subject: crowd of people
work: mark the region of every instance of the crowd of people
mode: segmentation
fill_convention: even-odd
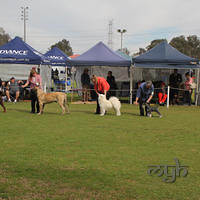
[[[31,113],[39,112],[39,104],[36,91],[34,88],[37,86],[42,88],[42,83],[41,76],[37,73],[36,68],[32,68],[29,76],[26,82],[19,80],[17,80],[13,77],[7,82],[0,80],[0,94],[1,98],[0,100],[1,106],[3,101],[14,102],[14,103],[18,102],[20,96],[24,96],[24,89],[28,86],[30,87]],[[107,79],[93,75],[90,79],[89,73],[89,69],[85,68],[81,76],[82,90],[82,101],[86,102],[87,101],[91,100],[91,83],[92,81],[94,91],[96,92],[96,99],[97,103],[96,114],[100,114],[100,109],[98,101],[98,94],[104,94],[108,98],[116,95],[116,90],[117,88],[115,78],[112,73],[113,72],[108,70]],[[195,78],[192,73],[189,72],[185,73],[185,82],[183,82],[182,75],[178,73],[176,68],[169,78],[170,94],[170,104],[180,104],[180,98],[182,98],[183,103],[188,105],[192,105],[192,95],[196,86],[195,83]],[[140,111],[140,115],[144,116],[144,109],[143,107],[145,103],[150,103],[155,96],[154,85],[151,81],[146,81],[145,80],[137,82],[137,88],[136,99],[134,104],[139,104]],[[167,96],[168,98],[167,90],[167,86],[164,82],[160,82],[160,84],[157,90],[156,94],[159,104],[162,105],[166,104]],[[2,106],[5,109],[6,108]]]
[[[193,72],[189,72],[185,73],[185,82],[183,82],[182,76],[178,71],[176,68],[172,74],[171,74],[169,78],[170,94],[170,104],[180,104],[181,102],[184,104],[191,105],[192,103],[192,95],[196,87],[194,74]]]
[[[3,97],[4,102],[6,99],[9,102],[13,101],[15,104],[19,99],[20,94],[22,97],[23,95],[23,91],[21,87],[21,86],[23,83],[23,81],[19,80],[18,81],[13,77],[11,77],[9,81],[2,81],[0,78],[0,86],[1,94]]]
[[[26,83],[24,81],[20,80],[16,80],[15,77],[11,77],[9,81],[5,82],[0,79],[0,103],[3,108],[4,108],[4,112],[6,110],[4,104],[3,106],[3,101],[11,102],[16,103],[19,101],[19,97],[23,98],[25,90],[23,89],[29,86],[30,88],[31,109],[31,113],[35,113],[35,112],[37,108],[37,113],[39,113],[39,103],[37,97],[36,90],[33,89],[37,86],[41,88],[42,86],[42,81],[40,76],[37,72],[35,67],[33,67],[30,72],[30,74]]]
[[[90,77],[88,73],[90,71],[86,68],[85,67],[84,71],[81,76],[82,92],[82,101],[86,102],[90,100],[91,100],[91,80],[92,82],[95,90],[95,85],[93,81],[93,76],[90,80]],[[110,87],[108,92],[107,94],[107,98],[112,97],[110,96],[115,96],[116,94],[117,85],[116,84],[115,78],[112,74],[112,71],[108,71],[106,82],[108,83]]]

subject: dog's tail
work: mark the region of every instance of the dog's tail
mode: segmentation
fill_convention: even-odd
[[[121,103],[117,97],[110,97],[109,100],[114,108],[116,105],[120,108],[121,108]]]

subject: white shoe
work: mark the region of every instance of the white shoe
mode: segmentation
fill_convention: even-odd
[[[8,99],[8,102],[11,102],[11,99]]]
[[[17,100],[15,98],[14,103],[17,103]]]

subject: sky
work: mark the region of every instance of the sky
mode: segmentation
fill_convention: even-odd
[[[116,29],[125,29],[128,31],[124,34],[123,41],[123,47],[128,48],[131,54],[136,53],[140,47],[146,47],[152,40],[164,38],[170,41],[173,37],[183,35],[188,36],[194,34],[200,36],[200,28],[199,24],[200,14],[199,10],[200,4],[200,0],[111,0],[0,0],[0,26],[13,38],[17,36],[23,37],[23,22],[21,19],[21,7],[29,7],[28,11],[27,32],[27,43],[40,52],[45,53],[49,49],[51,45],[63,39],[69,40],[75,54],[84,52],[100,41],[108,45],[108,24],[111,19],[113,23],[112,29],[113,33],[113,49],[116,50],[120,48],[120,35]]]

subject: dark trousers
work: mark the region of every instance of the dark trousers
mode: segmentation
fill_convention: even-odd
[[[139,99],[139,106],[140,112],[140,116],[144,116],[144,107],[143,107],[145,102],[147,101],[145,100]],[[145,113],[147,117],[147,108],[145,105]]]
[[[110,88],[110,89],[107,93],[107,97],[108,99],[113,96],[116,96],[116,91],[109,91],[112,90],[117,90],[114,88]]]
[[[172,88],[174,89],[170,89],[170,97],[169,95],[170,100],[170,104],[174,104],[177,103],[178,97],[178,88],[176,89]]]
[[[0,95],[0,104],[2,107],[4,111],[5,112],[6,112],[6,108],[5,108],[1,94]]]
[[[188,91],[185,91],[184,96],[184,103],[189,105],[190,107],[191,103],[191,98],[192,92]]]
[[[31,100],[31,112],[34,113],[35,113],[35,107],[37,108],[37,112],[38,114],[40,110],[39,106],[39,102],[37,96],[36,90],[32,89],[31,90],[30,94]]]

